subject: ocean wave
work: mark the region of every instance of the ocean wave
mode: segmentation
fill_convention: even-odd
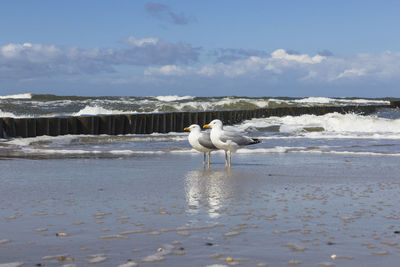
[[[23,147],[34,146],[38,145],[42,147],[44,146],[48,147],[55,146],[66,146],[77,143],[84,145],[89,145],[99,143],[136,142],[175,142],[183,141],[187,140],[187,133],[178,133],[173,132],[165,134],[155,133],[146,135],[140,134],[112,135],[72,135],[50,136],[41,136],[25,138],[4,139],[3,144],[11,146]]]
[[[112,110],[99,106],[95,105],[97,106],[86,106],[82,109],[77,112],[70,114],[72,116],[92,115],[101,115],[120,114],[132,114],[137,112],[132,111]]]
[[[32,94],[30,93],[25,93],[21,94],[16,94],[12,95],[0,96],[0,99],[32,99]]]
[[[134,97],[130,96],[122,97],[93,97],[71,96],[60,96],[48,94],[22,94],[18,95],[1,96],[0,99],[7,99],[0,102],[0,109],[7,113],[9,117],[19,118],[26,117],[43,117],[93,115],[112,114],[157,113],[157,112],[202,111],[231,110],[249,110],[261,108],[297,107],[304,106],[335,106],[358,105],[386,105],[391,102],[380,99],[350,99],[318,97],[298,98],[291,98],[251,97],[228,96],[220,97],[201,97],[169,95],[165,96],[143,97]]]
[[[306,104],[304,103],[315,104],[333,104],[331,103],[338,104],[364,104],[385,105],[389,105],[390,101],[383,100],[369,99],[350,99],[338,98],[318,97],[309,97],[305,98],[292,100],[292,102],[297,103],[301,103]]]
[[[382,118],[375,116],[365,116],[352,113],[350,114],[331,113],[320,116],[314,115],[289,116],[281,117],[273,117],[248,120],[236,126],[243,131],[247,131],[250,129],[263,129],[274,126],[279,127],[279,131],[283,133],[316,132],[315,131],[325,132],[346,133],[400,133],[400,119],[392,119]]]
[[[182,96],[172,95],[169,95],[165,96],[155,96],[154,98],[160,101],[167,102],[179,101],[184,100],[193,99],[196,97],[192,96]]]
[[[15,114],[10,112],[6,112],[0,109],[0,117],[8,117],[10,118],[29,117],[29,115],[25,116],[19,116]]]

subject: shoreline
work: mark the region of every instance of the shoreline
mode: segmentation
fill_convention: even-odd
[[[91,260],[98,261],[97,266],[118,266],[131,260],[141,265],[160,266],[164,265],[187,266],[188,261],[195,266],[205,266],[215,264],[249,266],[264,264],[271,266],[313,266],[335,264],[339,266],[375,265],[395,266],[400,252],[397,206],[399,197],[398,164],[396,157],[369,156],[285,153],[287,154],[235,154],[232,169],[225,169],[221,155],[214,155],[211,170],[202,170],[200,154],[179,154],[145,155],[138,158],[41,160],[13,159],[0,162],[3,173],[0,179],[1,220],[0,233],[0,263],[21,262],[28,266],[40,263],[46,266],[61,266],[68,264],[87,266]]]

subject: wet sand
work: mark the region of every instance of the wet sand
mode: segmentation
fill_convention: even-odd
[[[233,167],[229,170],[225,169],[222,155],[214,155],[212,169],[202,169],[202,155],[165,154],[140,156],[126,159],[0,160],[0,264],[14,263],[6,266],[112,266],[185,266],[232,265],[253,266],[397,266],[400,261],[400,181],[398,157],[302,154],[233,155]]]

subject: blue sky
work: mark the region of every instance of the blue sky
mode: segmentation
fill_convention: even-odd
[[[5,0],[0,3],[0,95],[31,92],[70,95],[192,95],[204,96],[223,95],[267,96],[360,96],[365,97],[400,96],[400,37],[398,29],[400,22],[400,1],[342,1],[338,0],[300,1],[253,1],[231,0],[175,1],[139,1],[127,0],[105,1],[100,0],[70,1],[12,1]]]

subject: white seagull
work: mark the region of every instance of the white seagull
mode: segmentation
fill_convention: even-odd
[[[200,152],[204,153],[203,162],[203,167],[205,167],[206,161],[206,153],[208,153],[208,167],[210,167],[210,152],[218,149],[212,142],[210,138],[210,133],[206,132],[201,132],[201,128],[198,124],[194,124],[190,126],[183,129],[186,131],[190,131],[189,135],[188,136],[188,140],[191,146],[196,150]]]
[[[244,146],[260,143],[261,140],[241,135],[239,133],[223,130],[223,124],[221,120],[216,119],[207,124],[202,127],[207,128],[211,128],[210,137],[212,142],[216,147],[225,151],[225,155],[226,167],[231,167],[231,156],[232,152],[236,152],[240,148]],[[229,162],[228,157],[227,152],[229,152]]]

